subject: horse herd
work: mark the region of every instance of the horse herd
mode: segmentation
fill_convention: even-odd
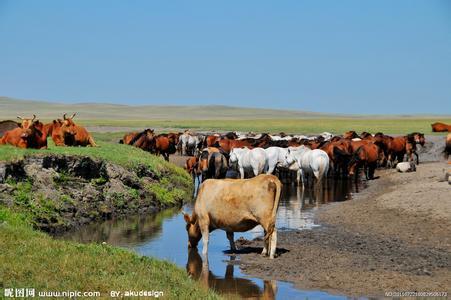
[[[304,183],[306,174],[313,174],[319,184],[328,173],[337,176],[357,176],[362,168],[367,179],[374,179],[374,172],[377,167],[395,167],[396,163],[403,162],[406,156],[408,161],[419,163],[419,157],[417,151],[417,144],[424,146],[425,142],[424,134],[415,132],[402,136],[393,137],[382,133],[371,134],[363,131],[359,136],[355,131],[349,131],[340,136],[325,132],[314,136],[278,134],[279,135],[261,134],[239,134],[235,132],[230,132],[223,134],[197,134],[187,130],[181,133],[155,134],[154,130],[148,129],[143,131],[126,134],[120,143],[132,145],[158,155],[162,154],[166,160],[170,160],[168,155],[177,153],[189,156],[185,163],[185,169],[194,177],[203,181],[209,178],[219,179],[223,178],[252,177],[263,173],[270,174],[284,169],[297,172],[297,183]]]

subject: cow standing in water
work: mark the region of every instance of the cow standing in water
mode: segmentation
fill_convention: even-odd
[[[263,175],[263,174],[251,179],[241,180],[224,179],[222,180],[211,179],[207,180],[200,186],[192,215],[184,214],[184,218],[186,222],[186,229],[188,233],[188,247],[193,248],[197,247],[199,240],[203,238],[203,255],[207,257],[209,237],[210,232],[216,229],[221,229],[226,231],[231,250],[236,251],[233,232],[242,232],[250,230],[259,224],[263,227],[265,235],[262,255],[268,255],[272,259],[276,253],[277,233],[275,226],[277,211],[281,193],[282,185],[279,179],[272,175]]]

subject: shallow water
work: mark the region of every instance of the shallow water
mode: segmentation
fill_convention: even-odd
[[[276,281],[269,281],[244,275],[236,264],[239,260],[239,255],[231,255],[227,253],[229,245],[224,231],[218,230],[211,233],[209,245],[209,272],[202,272],[202,257],[197,250],[188,251],[184,219],[179,209],[168,209],[157,214],[144,216],[134,216],[120,220],[111,220],[85,226],[76,231],[66,233],[63,238],[85,243],[92,242],[105,242],[109,244],[130,249],[142,255],[155,257],[168,260],[186,269],[190,275],[221,294],[236,295],[246,298],[278,299],[331,298],[341,299],[345,296],[338,296],[319,291],[311,291],[295,289],[291,283]],[[319,225],[314,223],[314,212],[320,206],[330,202],[343,201],[351,198],[354,193],[363,187],[361,183],[357,184],[346,180],[335,181],[329,180],[323,185],[322,190],[315,193],[313,188],[306,187],[304,192],[294,185],[285,185],[279,207],[276,225],[279,230],[309,230]],[[235,234],[235,239],[242,237],[249,240],[263,235],[263,229],[259,226],[248,232]],[[191,204],[186,204],[183,209],[189,213],[192,208]]]

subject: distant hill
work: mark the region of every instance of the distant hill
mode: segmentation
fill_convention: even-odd
[[[61,116],[65,112],[69,114],[76,112],[78,119],[92,120],[95,119],[111,119],[128,120],[132,119],[141,120],[155,119],[166,120],[179,120],[202,119],[206,120],[225,119],[285,119],[310,118],[331,116],[331,115],[312,112],[251,108],[247,108],[217,105],[187,106],[172,106],[150,105],[134,106],[114,104],[94,103],[85,103],[69,104],[48,102],[42,101],[22,100],[6,97],[0,97],[0,119],[14,119],[18,115],[22,115],[27,116],[35,114],[42,119],[53,119]]]
[[[71,114],[76,112],[78,120],[225,120],[268,119],[295,119],[318,118],[403,118],[436,117],[440,115],[357,115],[331,114],[302,111],[237,107],[217,105],[174,106],[148,105],[135,106],[103,103],[85,103],[69,104],[30,100],[23,100],[6,97],[0,97],[0,120],[9,119],[15,119],[17,115],[28,116],[35,114],[41,119],[46,120],[54,119],[62,116],[64,112]],[[441,115],[441,117],[445,117],[449,118],[450,116]]]

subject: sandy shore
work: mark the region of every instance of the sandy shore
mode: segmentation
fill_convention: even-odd
[[[432,162],[418,165],[417,172],[402,174],[392,170],[382,170],[377,172],[380,178],[371,182],[368,188],[356,195],[349,201],[323,206],[317,214],[317,222],[323,226],[316,229],[300,231],[279,232],[278,257],[272,261],[260,256],[257,252],[261,250],[261,241],[239,241],[241,256],[241,267],[245,273],[267,279],[276,279],[294,282],[297,287],[305,289],[318,289],[351,296],[384,296],[384,292],[397,291],[451,291],[451,186],[445,180],[445,171],[451,166],[444,162]]]

